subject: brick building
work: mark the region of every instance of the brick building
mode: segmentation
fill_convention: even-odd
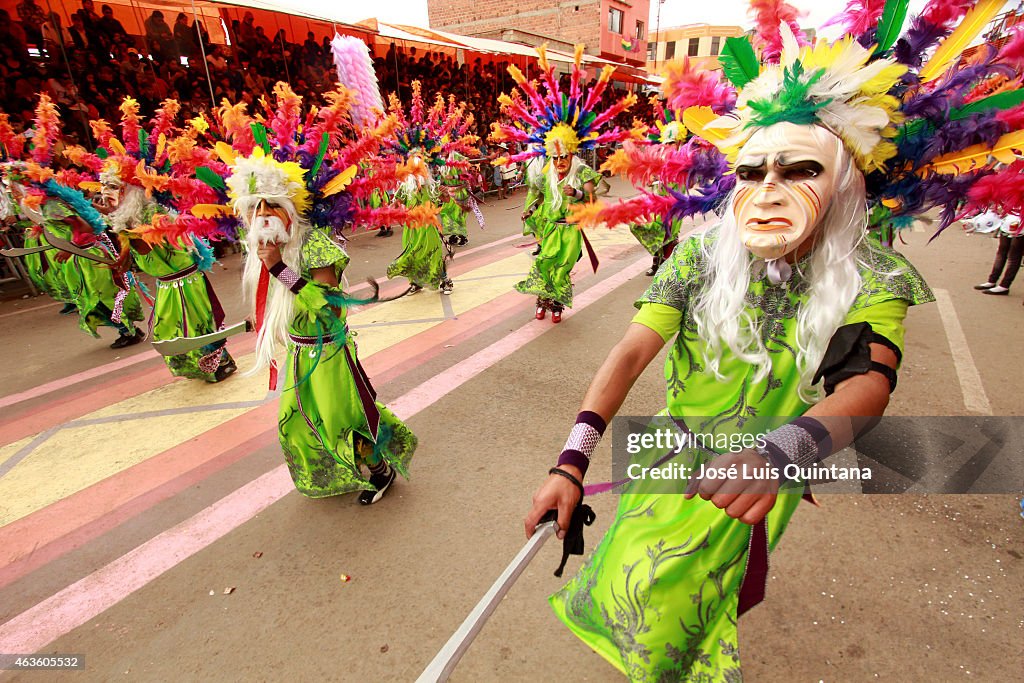
[[[428,0],[428,14],[431,27],[469,36],[483,37],[537,45],[548,41],[552,47],[584,43],[587,53],[614,61],[640,67],[644,64],[650,0],[495,0]]]
[[[698,68],[711,70],[720,68],[718,57],[727,38],[743,36],[745,30],[739,26],[720,26],[704,24],[693,24],[682,26],[666,28],[652,34],[646,46],[647,71],[655,74],[668,61],[686,56],[696,63]]]

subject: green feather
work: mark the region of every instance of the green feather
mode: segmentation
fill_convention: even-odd
[[[737,88],[741,88],[759,76],[760,70],[760,64],[748,37],[728,37],[719,56],[719,60],[728,79]]]
[[[803,66],[800,61],[795,61],[793,66],[785,69],[782,87],[776,96],[763,100],[752,100],[747,104],[754,113],[747,127],[767,127],[779,122],[789,122],[800,125],[813,124],[816,120],[816,112],[827,105],[832,100],[814,101],[808,97],[809,89],[824,75],[824,69],[818,69],[805,79]]]
[[[955,120],[962,119],[972,114],[987,111],[994,109],[1010,109],[1024,102],[1024,89],[1000,93],[978,100],[960,108],[952,110],[950,114],[950,119]]]
[[[109,152],[106,148],[102,147],[98,147],[96,150],[96,156],[104,160],[109,157]]]
[[[272,150],[267,134],[267,129],[261,124],[256,122],[252,122],[251,127],[255,141],[261,146],[266,154],[271,154]]]
[[[908,12],[909,0],[887,0],[882,15],[879,19],[876,36],[877,46],[874,53],[875,56],[885,53],[893,46],[901,33]]]
[[[326,132],[322,132],[317,156],[308,174],[309,179],[315,178],[320,168],[329,146],[330,138],[329,134]]]
[[[211,187],[211,188],[223,190],[226,186],[222,177],[211,169],[205,166],[197,167],[195,174],[197,179]]]
[[[149,157],[148,135],[144,130],[140,129],[138,133],[140,153],[145,157]]]

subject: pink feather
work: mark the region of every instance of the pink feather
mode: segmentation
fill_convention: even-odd
[[[751,0],[748,12],[753,15],[755,26],[754,44],[761,50],[763,60],[770,62],[778,62],[782,49],[782,35],[779,27],[783,22],[788,25],[801,46],[809,44],[798,23],[801,13],[793,6],[783,0]]]
[[[1001,61],[1010,65],[1020,73],[1024,70],[1024,29],[1017,28],[1013,33],[1011,37],[998,53],[997,61]]]
[[[731,85],[723,82],[718,71],[698,70],[685,56],[681,62],[670,62],[667,66],[666,79],[662,87],[670,109],[680,111],[693,106],[707,106],[712,108],[717,114],[721,115],[734,108],[736,100],[736,90]]]
[[[850,0],[843,12],[829,20],[824,24],[823,28],[835,25],[841,25],[845,35],[859,36],[864,34],[876,27],[885,7],[886,0]]]

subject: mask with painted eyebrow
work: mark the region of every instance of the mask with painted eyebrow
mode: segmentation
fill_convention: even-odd
[[[795,251],[813,234],[831,200],[837,163],[835,148],[821,144],[806,126],[784,123],[756,132],[750,141],[758,151],[744,157],[742,151],[736,170],[738,181],[733,200],[733,210],[741,240],[754,255],[767,260],[779,259]],[[784,148],[770,154],[760,154],[764,141],[758,138],[766,131],[772,131],[772,141],[781,136]]]

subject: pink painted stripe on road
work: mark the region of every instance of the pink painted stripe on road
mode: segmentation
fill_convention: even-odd
[[[121,557],[37,604],[0,626],[0,652],[38,653],[50,643],[105,611],[167,571],[215,542],[294,490],[286,465],[282,464],[180,524],[162,533]],[[408,419],[519,349],[526,343],[553,329],[554,325],[534,324],[534,321],[421,384],[394,402],[391,409],[400,416]],[[610,293],[644,270],[649,262],[645,256],[585,291],[577,299],[574,311],[578,312]]]

